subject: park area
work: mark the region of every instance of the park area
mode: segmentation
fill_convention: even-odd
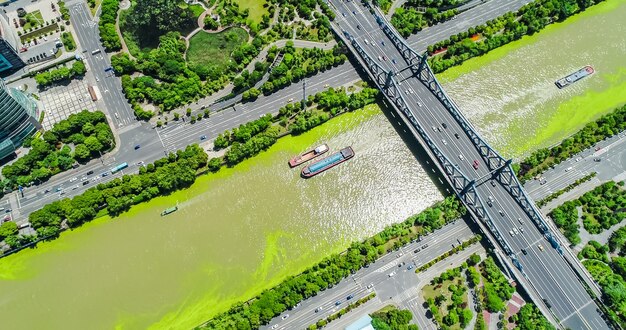
[[[218,33],[208,33],[204,31],[200,31],[189,39],[189,47],[187,51],[187,60],[190,65],[223,66],[227,66],[231,59],[231,53],[239,46],[247,42],[248,35],[247,31],[242,28],[236,27],[232,27]]]

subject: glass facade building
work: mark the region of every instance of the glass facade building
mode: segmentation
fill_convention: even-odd
[[[3,159],[12,154],[23,143],[24,139],[32,134],[41,127],[37,119],[38,114],[36,102],[30,97],[16,89],[7,87],[2,79],[0,79],[0,159]]]

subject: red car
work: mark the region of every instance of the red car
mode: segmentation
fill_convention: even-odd
[[[473,167],[477,170],[479,166],[479,164],[478,160],[474,160],[473,163]]]

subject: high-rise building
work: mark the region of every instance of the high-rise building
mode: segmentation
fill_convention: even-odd
[[[19,45],[19,39],[14,29],[11,28],[5,13],[0,11],[0,76],[5,77],[17,71],[25,66],[24,62],[18,55],[16,50]]]
[[[0,159],[3,159],[10,155],[23,143],[24,139],[33,133],[41,127],[37,119],[38,115],[37,106],[36,102],[30,97],[16,89],[7,87],[2,79],[0,79]]]

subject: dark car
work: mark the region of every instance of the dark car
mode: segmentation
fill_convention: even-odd
[[[442,122],[442,126],[445,130],[447,128],[447,124],[444,122],[443,124]]]
[[[142,146],[138,145],[137,145],[133,148],[136,150],[140,148]]]
[[[206,140],[207,136],[206,138],[206,135],[202,135],[201,137],[200,135],[200,140]]]
[[[91,170],[87,172],[86,175],[92,175],[94,172],[95,171]]]
[[[337,306],[341,304],[341,301],[336,301],[335,304]]]
[[[355,296],[352,294],[346,297],[348,298],[345,299],[349,300],[353,298]]]
[[[593,160],[596,162],[601,162],[601,158],[594,158]]]
[[[460,135],[458,133],[454,133],[455,138],[460,139]]]
[[[105,177],[108,176],[108,172],[105,172],[101,174],[101,177]]]
[[[527,251],[525,249],[521,249],[522,253],[525,255],[527,255]]]
[[[86,180],[82,182],[83,187],[84,186],[88,184],[89,184],[89,180]]]

